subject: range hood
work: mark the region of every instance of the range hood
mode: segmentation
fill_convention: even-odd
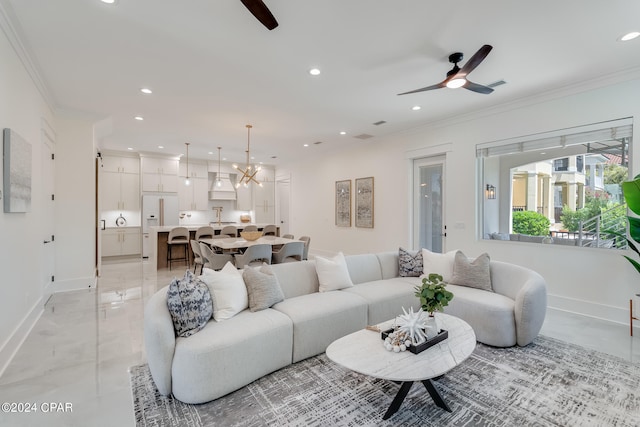
[[[220,180],[223,185],[219,187],[215,185],[218,177],[218,173],[209,173],[214,177],[210,181],[210,185],[208,194],[209,196],[209,200],[236,200],[236,190],[234,186],[232,181],[235,181],[235,174],[231,174],[223,173],[220,174]]]

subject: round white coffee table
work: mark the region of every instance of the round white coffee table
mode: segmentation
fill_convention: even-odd
[[[476,336],[470,325],[458,318],[441,313],[436,313],[439,328],[448,330],[448,338],[418,354],[407,351],[397,353],[388,351],[384,348],[380,332],[363,329],[336,340],[328,346],[326,353],[329,359],[353,371],[370,376],[402,383],[400,389],[382,419],[387,419],[399,409],[414,382],[418,381],[422,382],[437,406],[452,412],[431,380],[441,376],[468,358],[476,347]],[[391,320],[376,326],[383,330],[390,329],[395,321]]]

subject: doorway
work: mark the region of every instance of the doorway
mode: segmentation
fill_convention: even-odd
[[[290,233],[289,223],[290,207],[290,182],[289,178],[276,181],[276,222],[280,229],[280,236]]]
[[[444,252],[444,237],[446,237],[446,226],[444,222],[444,180],[445,160],[444,156],[413,159],[413,226],[413,242],[414,249],[426,248],[431,251],[440,253]]]
[[[44,129],[41,129],[41,142],[42,194],[41,192],[43,213],[40,233],[42,237],[42,281],[43,301],[47,301],[50,296],[53,292],[53,283],[55,279],[55,215],[54,208],[55,198],[54,193],[55,185],[54,152],[55,142],[53,136]]]

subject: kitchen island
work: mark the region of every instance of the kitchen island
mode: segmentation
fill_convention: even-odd
[[[179,226],[151,226],[149,229],[149,254],[148,261],[156,266],[156,269],[163,269],[168,268],[167,261],[167,241],[170,230]],[[225,226],[231,225],[236,227],[239,233],[246,227],[250,225],[256,226],[260,231],[269,224],[251,223],[227,223],[223,222],[219,224],[217,223],[194,225],[183,225],[189,230],[191,239],[195,238],[195,233],[197,229],[203,226],[211,226],[214,230],[217,236],[220,232]],[[278,226],[276,233],[279,237],[280,230]],[[190,246],[188,251],[191,252]],[[185,263],[184,268],[187,268]]]

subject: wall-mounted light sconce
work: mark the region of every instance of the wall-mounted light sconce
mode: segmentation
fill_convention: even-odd
[[[486,198],[489,199],[496,199],[496,190],[495,186],[488,184],[486,186]]]

